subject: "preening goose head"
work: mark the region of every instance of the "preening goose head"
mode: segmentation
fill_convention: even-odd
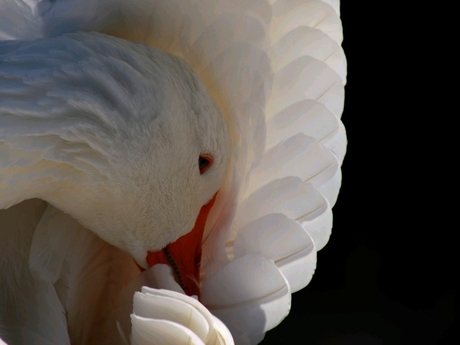
[[[14,151],[16,157],[2,181],[3,207],[34,197],[42,198],[73,217],[104,240],[131,254],[140,266],[147,267],[147,252],[159,250],[193,229],[202,208],[213,199],[225,179],[230,157],[230,138],[227,126],[219,109],[198,77],[181,59],[151,47],[95,33],[76,33],[53,38],[30,41],[2,42],[0,46],[0,79],[11,88],[11,96],[0,111],[0,145]],[[201,227],[206,219],[207,206],[200,215]]]

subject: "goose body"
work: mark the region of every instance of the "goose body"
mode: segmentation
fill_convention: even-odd
[[[132,344],[162,344],[171,336],[178,343],[232,344],[227,326],[237,344],[257,344],[267,330],[277,325],[288,314],[291,294],[309,283],[316,264],[316,252],[327,243],[331,226],[331,208],[337,197],[340,184],[340,165],[345,152],[345,134],[339,118],[342,110],[345,63],[342,51],[338,1],[254,1],[249,4],[221,1],[139,1],[135,6],[125,1],[40,1],[0,0],[0,40],[0,212],[0,337],[9,343],[60,344],[123,344],[132,330]],[[134,296],[134,315],[130,319],[132,295],[144,285],[182,291],[169,267],[157,264],[140,275],[139,267],[148,268],[149,254],[180,242],[202,219],[203,230],[201,272],[201,303],[182,295],[145,288]],[[182,311],[194,316],[195,323],[181,320]],[[149,310],[163,310],[163,314],[152,314]]]

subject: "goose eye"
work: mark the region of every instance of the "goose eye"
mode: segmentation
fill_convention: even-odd
[[[213,161],[211,157],[200,155],[199,158],[198,164],[201,175],[202,174],[212,165]]]

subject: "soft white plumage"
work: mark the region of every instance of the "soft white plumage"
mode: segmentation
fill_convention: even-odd
[[[9,153],[1,167],[3,175],[1,209],[35,197],[47,201],[73,217],[104,240],[128,252],[144,267],[147,250],[158,250],[192,229],[200,209],[216,193],[225,177],[230,153],[230,141],[227,127],[219,110],[196,75],[179,59],[152,48],[100,34],[79,32],[54,38],[25,42],[20,41],[4,42],[0,48],[3,91],[1,129],[2,150]],[[198,160],[202,152],[214,157],[213,167],[206,174],[200,175]]]
[[[229,326],[237,343],[257,343],[267,330],[277,325],[289,311],[290,294],[308,284],[316,264],[316,251],[326,245],[331,229],[331,212],[340,184],[340,164],[345,152],[345,134],[339,119],[342,110],[345,61],[340,47],[341,33],[337,1],[185,1],[97,2],[0,0],[0,34],[3,39],[30,39],[83,30],[95,30],[146,43],[183,58],[199,75],[222,111],[222,116],[192,73],[174,72],[181,63],[172,58],[163,58],[161,66],[170,64],[167,86],[151,78],[166,73],[164,67],[144,69],[142,54],[149,54],[144,46],[107,38],[107,46],[91,41],[103,36],[95,34],[74,34],[56,40],[82,41],[102,56],[100,62],[90,58],[87,70],[67,64],[69,47],[52,51],[35,47],[32,54],[14,52],[18,62],[5,61],[2,83],[0,90],[0,164],[2,193],[0,199],[3,209],[35,196],[48,201],[59,209],[38,200],[25,201],[0,213],[2,249],[0,271],[10,293],[1,315],[25,343],[115,343],[119,340],[116,318],[125,326],[129,311],[121,309],[121,316],[110,312],[124,293],[122,287],[134,279],[137,270],[129,256],[95,237],[85,226],[103,239],[127,251],[142,265],[146,250],[158,249],[190,229],[200,208],[219,190],[217,201],[210,214],[203,244],[202,303]],[[197,156],[203,152],[220,158],[212,174],[197,174],[194,182],[183,165],[196,167]],[[151,116],[161,119],[171,113],[183,114],[179,122],[158,121],[161,129],[153,129]],[[44,55],[58,63],[43,67],[43,73],[27,74],[32,62],[45,64]],[[176,93],[157,98],[154,106],[149,108],[153,98],[144,97],[146,88],[156,95],[172,88]],[[173,140],[169,150],[148,146],[160,137]],[[47,73],[53,75],[52,93],[40,94]],[[72,115],[66,121],[53,122],[53,115],[72,109]],[[1,46],[0,53],[16,49],[21,43],[7,42]],[[190,122],[190,107],[208,120]],[[172,197],[156,206],[157,191]],[[120,60],[112,46],[122,44],[125,54]],[[133,320],[135,331],[147,327],[140,318]],[[63,102],[65,95],[74,100],[77,93],[80,102]],[[159,171],[158,176],[145,180],[151,170]],[[206,339],[197,326],[192,333]],[[225,139],[228,124],[232,145]],[[169,230],[144,232],[147,227]],[[171,326],[183,330],[175,319]],[[184,171],[183,179],[177,177],[177,170]],[[210,177],[205,185],[200,182],[204,176]],[[49,106],[59,111],[45,113]],[[63,72],[50,71],[60,65]],[[15,78],[30,80],[24,85]],[[155,109],[156,114],[146,113],[146,109]],[[126,233],[123,229],[144,229]],[[77,84],[83,73],[85,83]],[[62,79],[65,87],[54,82]],[[118,61],[128,61],[129,68]],[[40,164],[45,155],[47,165]],[[87,120],[98,118],[97,124]]]

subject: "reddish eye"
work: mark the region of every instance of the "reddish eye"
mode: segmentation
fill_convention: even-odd
[[[202,174],[212,165],[213,161],[211,157],[200,155],[199,158],[198,164],[201,175]]]

